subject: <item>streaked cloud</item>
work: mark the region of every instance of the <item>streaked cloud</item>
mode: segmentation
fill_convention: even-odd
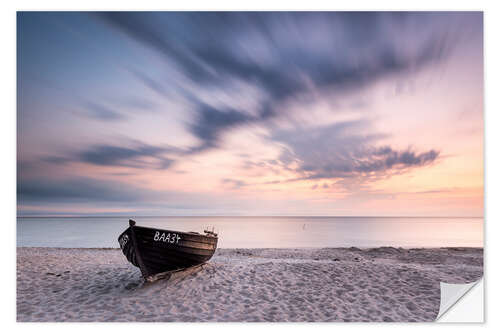
[[[83,105],[86,112],[84,114],[89,117],[105,121],[117,121],[126,119],[126,116],[119,112],[115,111],[108,107],[103,105],[92,102],[88,102]]]
[[[136,142],[129,145],[95,145],[79,151],[59,156],[49,156],[42,159],[48,162],[58,163],[79,162],[102,166],[108,166],[123,167],[143,169],[168,169],[175,160],[164,155],[169,153],[178,152],[180,151],[172,147],[147,145],[147,144]]]
[[[160,53],[168,63],[173,62],[191,83],[203,90],[203,86],[222,85],[228,80],[237,80],[251,83],[263,91],[266,97],[260,100],[256,110],[239,110],[230,106],[219,108],[200,101],[191,92],[184,92],[193,105],[195,116],[188,129],[201,142],[192,151],[197,152],[216,147],[222,134],[240,126],[253,123],[262,123],[272,118],[286,115],[286,110],[280,109],[280,103],[299,94],[304,94],[313,90],[333,89],[339,91],[356,89],[387,76],[416,70],[441,60],[449,54],[453,45],[453,27],[435,30],[441,25],[441,16],[433,14],[433,18],[407,13],[193,13],[167,13],[160,16],[153,13],[121,12],[105,12],[96,15],[134,40]],[[153,90],[161,94],[167,93],[162,83],[142,73],[134,71],[135,75]],[[425,25],[413,25],[420,20],[425,21]]]
[[[128,184],[85,177],[75,177],[73,178],[57,180],[44,180],[40,179],[32,180],[21,180],[18,184],[17,189],[18,201],[21,203],[42,201],[45,202],[70,202],[89,201],[124,202],[133,202],[142,201],[148,197],[151,199],[152,192],[132,186]]]
[[[283,131],[279,131],[273,135],[272,139],[286,144],[280,159],[286,165],[296,164],[294,170],[301,176],[292,180],[317,179],[338,179],[355,177],[359,178],[390,175],[393,171],[402,172],[407,171],[412,168],[424,166],[436,161],[440,153],[435,149],[418,153],[410,148],[398,150],[386,145],[378,145],[377,142],[388,136],[383,134],[366,132],[369,122],[363,120],[340,122],[329,126]]]
[[[193,208],[197,214],[290,214],[388,214],[394,204],[418,196],[419,205],[404,204],[398,214],[452,214],[458,211],[474,216],[481,212],[482,164],[482,60],[482,12],[146,12],[54,13],[20,12],[18,18],[18,201],[33,211],[42,211],[49,201],[56,211],[58,202],[86,202],[78,207],[104,206],[100,202],[114,202],[113,208],[169,214],[180,207],[188,216]]]

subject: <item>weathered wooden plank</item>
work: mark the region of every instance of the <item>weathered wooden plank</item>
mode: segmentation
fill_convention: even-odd
[[[132,244],[130,245],[134,247],[135,256],[140,269],[143,276],[146,277],[150,275],[148,269],[142,260],[135,233],[134,231],[135,221],[131,220],[129,220],[129,226]]]

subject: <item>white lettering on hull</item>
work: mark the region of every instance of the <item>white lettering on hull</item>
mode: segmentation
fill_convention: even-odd
[[[178,244],[178,243],[181,238],[178,234],[174,233],[162,233],[158,231],[156,231],[154,237],[154,241],[169,243],[173,243]]]
[[[126,235],[122,235],[124,236],[120,238],[119,243],[122,250],[123,250],[129,239],[128,235],[124,234]]]

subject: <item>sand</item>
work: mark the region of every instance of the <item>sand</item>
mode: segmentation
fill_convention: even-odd
[[[469,283],[477,280],[483,275],[483,249],[477,248],[406,249],[385,247],[369,249],[346,248],[304,249],[218,249],[215,256],[201,268],[177,274],[170,279],[149,283],[143,282],[138,268],[132,266],[118,249],[17,248],[17,321],[153,321],[272,321],[433,321],[438,314],[440,301],[440,281],[450,283]]]

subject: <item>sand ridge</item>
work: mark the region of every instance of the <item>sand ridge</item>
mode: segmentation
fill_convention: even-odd
[[[167,281],[161,280],[151,284],[144,284],[138,269],[127,262],[119,249],[108,249],[17,248],[17,321],[280,321],[433,321],[439,312],[440,295],[439,282],[466,283],[478,280],[483,275],[483,250],[479,248],[407,249],[384,247],[370,249],[346,248],[300,249],[218,249],[215,256],[202,268],[179,273]]]

